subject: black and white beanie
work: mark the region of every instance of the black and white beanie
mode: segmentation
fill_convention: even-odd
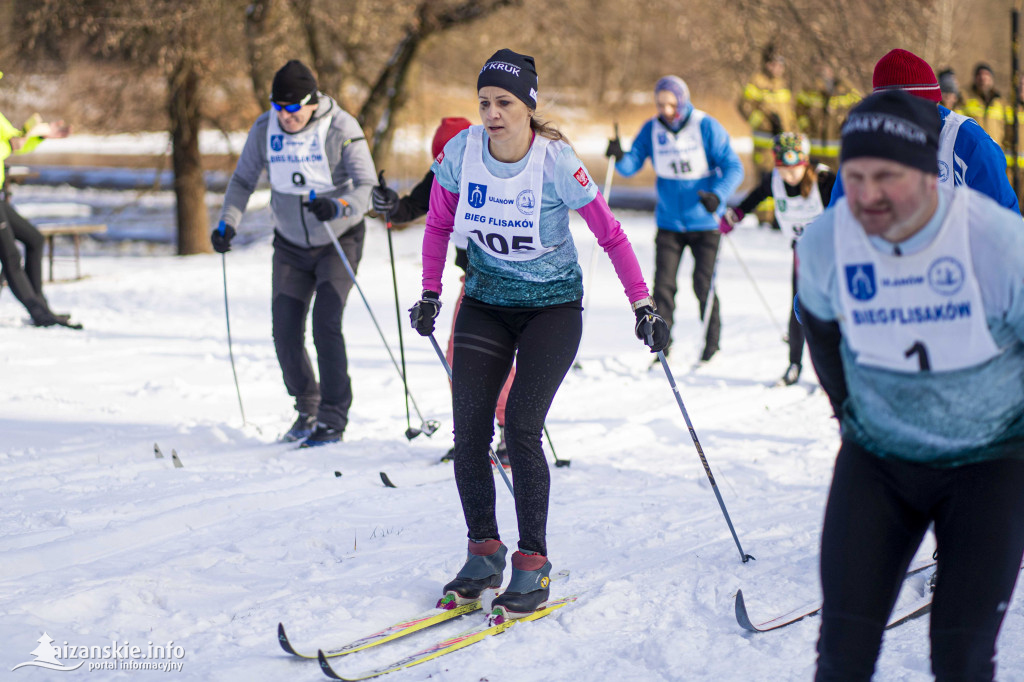
[[[318,102],[318,86],[316,78],[312,72],[305,64],[298,60],[290,60],[275,74],[272,84],[271,100],[283,104],[291,104],[295,103],[314,104]],[[303,102],[308,95],[309,99]]]
[[[941,123],[936,104],[901,90],[878,91],[867,97],[851,110],[841,132],[841,163],[860,157],[871,157],[891,160],[930,174],[938,174],[938,145]]]
[[[537,109],[537,99],[538,77],[533,57],[516,53],[508,49],[501,49],[491,56],[483,66],[478,77],[477,90],[489,86],[495,86],[506,90],[522,101],[531,109]]]

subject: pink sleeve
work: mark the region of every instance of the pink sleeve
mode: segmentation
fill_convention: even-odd
[[[610,210],[600,191],[593,200],[577,210],[597,239],[600,246],[609,256],[630,303],[643,299],[650,295],[636,256],[626,235]]]
[[[454,218],[460,196],[447,190],[439,184],[435,178],[432,184],[422,250],[422,285],[424,290],[431,290],[440,294],[442,290],[441,278],[443,273],[449,240],[453,230]]]

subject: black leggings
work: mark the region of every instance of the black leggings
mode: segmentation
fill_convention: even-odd
[[[34,318],[47,310],[48,306],[42,292],[42,268],[43,236],[5,201],[0,201],[0,267],[14,295],[32,314]],[[23,241],[26,253],[24,267],[16,242]]]
[[[1003,459],[941,469],[878,457],[845,440],[839,452],[825,515],[821,552],[821,578],[824,596],[816,680],[870,680],[880,648],[884,627],[900,590],[906,570],[929,525],[933,521],[939,556],[931,622],[932,668],[937,680],[993,680],[995,643],[1019,571],[1024,545],[1024,459]]]
[[[519,549],[547,555],[546,532],[550,476],[541,440],[545,419],[556,392],[576,356],[582,334],[582,309],[580,301],[541,308],[509,308],[493,306],[465,296],[455,324],[452,392],[455,436],[455,475],[470,539],[499,538],[495,509],[495,482],[488,456],[497,398],[514,359],[517,371],[508,395],[505,416],[505,440],[511,465],[519,533]]]

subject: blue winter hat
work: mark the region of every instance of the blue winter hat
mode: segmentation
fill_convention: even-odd
[[[657,82],[654,89],[655,95],[662,90],[670,92],[676,97],[678,104],[676,121],[682,117],[689,107],[690,101],[690,94],[687,84],[679,77],[672,75],[668,75],[660,78]]]

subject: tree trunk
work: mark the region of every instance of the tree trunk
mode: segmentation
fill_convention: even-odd
[[[190,57],[184,56],[174,65],[168,77],[168,109],[171,127],[174,186],[177,201],[176,206],[178,249],[178,255],[186,255],[211,252],[209,219],[205,203],[205,186],[199,142],[200,117],[199,112],[199,88],[200,80],[196,64]]]
[[[373,86],[369,95],[360,110],[357,118],[370,144],[375,163],[379,163],[387,154],[394,133],[394,116],[401,108],[407,96],[406,83],[409,71],[419,47],[427,37],[460,26],[472,23],[502,8],[510,6],[521,6],[523,0],[470,0],[453,7],[438,7],[436,2],[425,0],[417,7],[417,20],[414,25],[407,27],[405,34],[393,51],[386,65]]]

